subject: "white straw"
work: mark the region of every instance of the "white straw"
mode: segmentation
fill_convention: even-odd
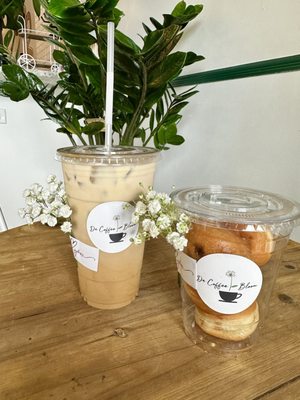
[[[113,99],[114,77],[114,22],[108,22],[107,29],[107,65],[106,88],[106,95],[105,118],[105,145],[109,153],[112,145],[112,125],[113,103]]]

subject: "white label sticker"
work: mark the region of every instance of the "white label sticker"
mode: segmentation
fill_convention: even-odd
[[[89,214],[87,220],[87,228],[88,234],[91,240],[96,247],[101,250],[108,253],[117,253],[122,251],[129,247],[132,243],[130,239],[134,238],[136,236],[138,229],[138,225],[131,222],[133,211],[134,213],[134,207],[128,203],[119,201],[117,202],[109,202],[100,204],[93,209]]]
[[[70,237],[74,257],[80,264],[93,271],[97,272],[98,268],[99,252],[100,251],[96,248],[88,245],[71,236]]]
[[[256,299],[262,287],[262,274],[260,268],[252,261],[242,256],[218,253],[205,256],[197,262],[196,290],[201,298],[211,309],[224,314],[236,314],[248,308]]]
[[[182,252],[177,252],[176,255],[176,259],[178,271],[184,281],[194,288],[196,287],[196,260],[195,260],[184,253]]]

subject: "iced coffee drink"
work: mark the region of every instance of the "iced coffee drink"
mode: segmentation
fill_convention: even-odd
[[[134,245],[131,240],[137,234],[137,226],[130,222],[133,210],[132,201],[137,199],[139,194],[153,184],[153,180],[158,153],[155,149],[132,147],[116,147],[108,154],[105,148],[101,146],[84,146],[58,149],[58,158],[62,163],[65,187],[69,204],[72,209],[72,244],[74,255],[78,263],[78,271],[80,290],[84,299],[89,305],[103,309],[113,309],[125,306],[132,302],[138,293],[141,267],[143,258],[144,245]]]

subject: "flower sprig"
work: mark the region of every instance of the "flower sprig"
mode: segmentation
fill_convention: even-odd
[[[27,224],[32,224],[35,222],[40,222],[51,227],[55,226],[62,221],[61,230],[66,233],[70,233],[72,229],[72,225],[70,221],[70,217],[72,213],[71,207],[67,204],[67,199],[63,183],[54,175],[49,175],[47,179],[47,186],[43,187],[40,183],[35,183],[28,188],[24,190],[23,195],[26,205],[24,208],[19,209],[19,213],[20,217],[26,220]]]
[[[189,231],[190,225],[190,219],[185,213],[180,212],[170,197],[164,193],[157,193],[152,187],[148,187],[148,192],[139,195],[139,199],[135,205],[135,210],[132,218],[132,222],[139,225],[138,235],[132,240],[136,244],[140,244],[149,239],[161,236],[165,238],[175,249],[175,250],[182,251],[187,244],[187,240],[184,235]]]

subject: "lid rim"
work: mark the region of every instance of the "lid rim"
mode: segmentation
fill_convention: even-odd
[[[99,156],[99,157],[103,156],[116,157],[126,155],[130,155],[139,154],[138,151],[140,151],[140,154],[143,155],[159,153],[159,150],[154,148],[149,147],[137,146],[113,146],[109,152],[103,144],[98,146],[73,146],[60,148],[56,150],[56,153],[63,154],[67,156],[74,157],[79,156],[95,157]],[[98,151],[92,152],[92,150],[103,150],[102,152]],[[78,152],[82,149],[82,153]],[[122,150],[126,150],[123,153]],[[83,151],[86,150],[86,152]]]
[[[55,159],[59,161],[76,164],[76,163],[83,164],[94,164],[105,165],[109,164],[114,165],[134,164],[143,161],[150,160],[153,158],[158,158],[160,151],[154,148],[138,146],[115,146],[110,149],[110,151],[103,145],[95,146],[74,146],[61,148],[57,149]]]
[[[261,191],[244,187],[213,185],[194,187],[179,189],[171,193],[171,196],[176,205],[184,212],[196,219],[207,220],[212,223],[225,222],[252,225],[285,225],[289,224],[295,226],[300,222],[300,204],[289,199],[285,198],[280,195],[265,191]]]

